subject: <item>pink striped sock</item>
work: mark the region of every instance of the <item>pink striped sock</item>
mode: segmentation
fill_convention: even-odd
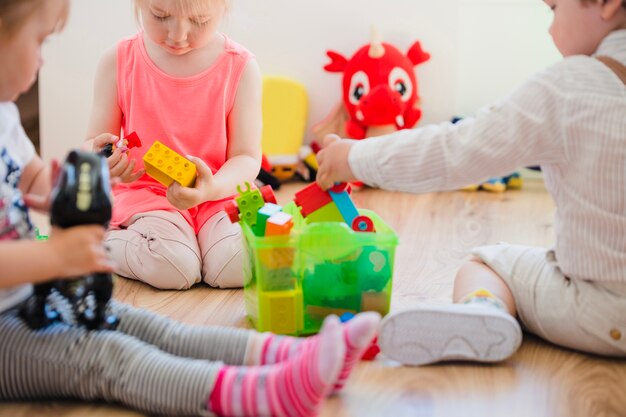
[[[360,359],[375,337],[378,325],[381,319],[379,314],[375,312],[366,312],[358,314],[352,319],[342,325],[343,329],[343,337],[346,347],[346,354],[340,374],[334,386],[334,393],[342,389],[354,366]],[[317,343],[317,339],[319,335],[310,337],[305,339],[299,339],[294,337],[271,335],[266,335],[266,339],[261,347],[260,358],[260,365],[272,364],[281,362],[298,354],[306,345]]]
[[[345,355],[345,350],[340,323],[335,316],[327,318],[315,342],[302,346],[297,354],[287,360],[274,365],[245,367],[227,366],[221,369],[208,401],[208,407],[219,416],[278,416],[302,417],[315,416],[324,398],[330,391],[339,374]]]

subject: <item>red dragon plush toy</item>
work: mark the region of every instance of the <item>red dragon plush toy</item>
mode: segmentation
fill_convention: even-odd
[[[327,119],[313,128],[313,132],[320,141],[326,133],[337,133],[341,136],[360,139],[414,126],[421,117],[421,111],[418,107],[419,99],[417,81],[413,67],[429,60],[430,55],[422,50],[420,42],[415,42],[405,54],[392,45],[381,41],[374,31],[372,43],[362,47],[349,59],[334,51],[326,51],[332,61],[324,67],[326,71],[343,73],[343,109],[338,107]],[[342,118],[346,120],[344,126],[337,126]]]

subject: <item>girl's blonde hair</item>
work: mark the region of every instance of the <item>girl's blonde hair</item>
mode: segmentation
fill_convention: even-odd
[[[46,0],[0,0],[0,33],[5,36],[10,37],[16,33],[35,12],[38,8],[42,7]],[[57,30],[61,30],[65,24],[69,11],[69,2],[67,2],[57,25]]]
[[[206,10],[206,5],[209,4],[213,6],[215,4],[219,4],[224,6],[228,11],[230,0],[177,0],[170,3],[173,3],[173,11],[191,16],[200,14]],[[135,18],[138,24],[141,25],[141,7],[151,0],[133,0],[133,6]]]

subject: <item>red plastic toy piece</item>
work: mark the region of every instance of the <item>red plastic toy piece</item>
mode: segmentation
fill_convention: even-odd
[[[301,207],[302,216],[305,217],[317,210],[330,203],[333,202],[332,198],[329,193],[322,190],[316,182],[315,182],[296,193],[294,197],[294,201],[297,206]]]
[[[228,216],[231,222],[234,223],[238,222],[240,219],[239,213],[239,209],[236,202],[232,200],[225,202],[224,209]]]
[[[372,219],[368,217],[363,215],[359,215],[353,219],[351,226],[352,230],[359,232],[374,232],[375,230],[374,225]]]
[[[264,153],[262,156],[261,168],[271,173],[272,169],[272,165],[271,164]]]
[[[263,198],[264,202],[269,203],[277,204],[277,200],[273,191],[272,187],[270,185],[266,185],[260,188],[260,190],[261,194]]]
[[[128,148],[141,147],[142,145],[141,141],[139,137],[136,133],[137,132],[132,132],[127,136],[123,139],[127,141],[127,145],[126,145]]]
[[[351,195],[352,188],[351,188],[350,184],[346,183],[347,182],[343,182],[341,183],[337,183],[332,187],[328,190],[337,193],[346,192]]]
[[[319,145],[317,141],[313,140],[312,142],[311,140],[310,146],[314,154],[316,154],[322,149],[320,145]]]

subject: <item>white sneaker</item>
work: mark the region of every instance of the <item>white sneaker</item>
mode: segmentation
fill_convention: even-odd
[[[391,314],[383,319],[378,340],[382,352],[389,358],[408,365],[421,365],[450,360],[462,360],[484,362],[495,362],[504,360],[517,351],[522,339],[522,331],[516,319],[497,308],[475,304],[451,304],[447,305],[426,305]]]

